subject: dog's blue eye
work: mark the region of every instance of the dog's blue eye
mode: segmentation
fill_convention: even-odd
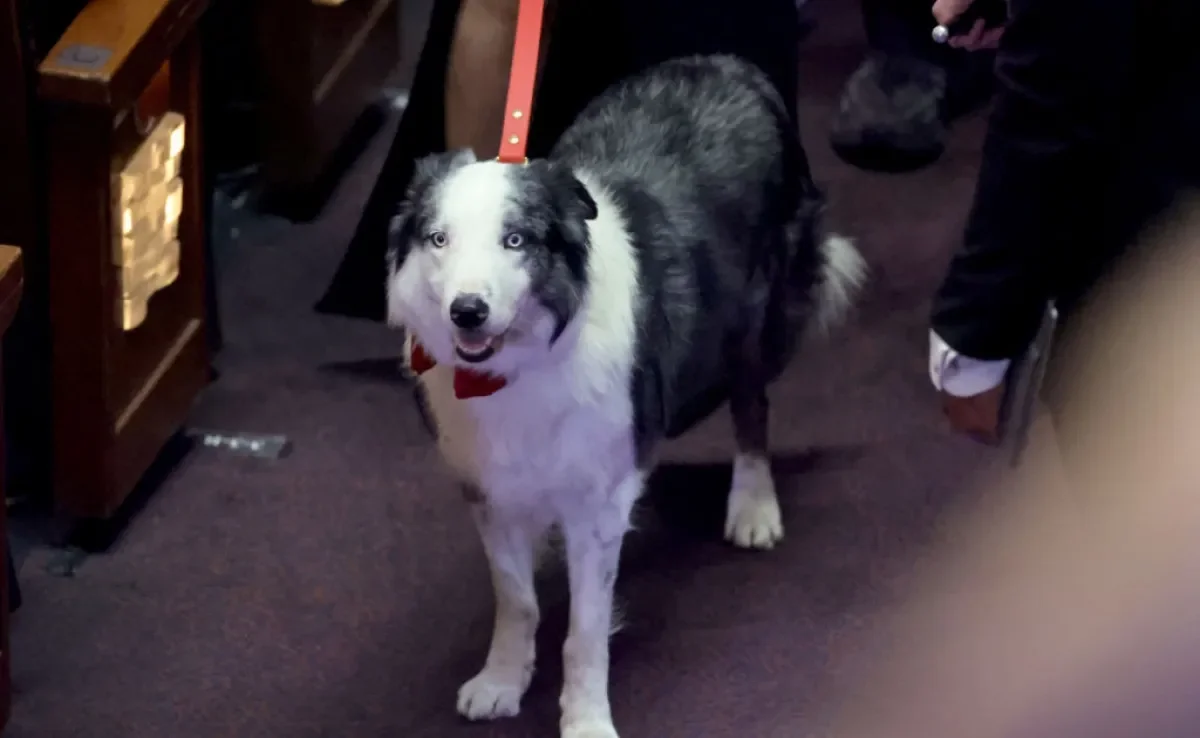
[[[505,237],[504,244],[507,249],[520,249],[524,242],[523,236],[518,233],[512,233]]]
[[[427,236],[427,241],[436,248],[441,248],[447,245],[447,237],[442,231],[432,231]]]

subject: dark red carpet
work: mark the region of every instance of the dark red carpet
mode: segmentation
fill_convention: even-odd
[[[26,604],[14,623],[14,738],[543,738],[556,735],[564,586],[552,571],[545,580],[546,621],[540,667],[520,717],[491,725],[466,725],[454,715],[455,689],[480,666],[489,638],[492,602],[485,562],[458,495],[445,483],[407,390],[380,373],[347,371],[354,362],[396,355],[396,338],[383,328],[318,316],[310,310],[341,254],[382,155],[378,141],[319,222],[301,227],[265,220],[245,231],[221,281],[228,346],[221,360],[222,376],[196,411],[197,427],[289,434],[296,448],[289,458],[271,463],[196,449],[157,493],[110,554],[89,558],[73,579],[47,572],[53,551],[36,548],[22,565]],[[795,364],[774,390],[773,429],[788,536],[782,548],[767,554],[742,553],[722,544],[719,525],[732,441],[724,413],[677,445],[631,544],[619,584],[627,629],[615,638],[611,694],[621,738],[799,738],[816,732],[827,692],[852,665],[870,657],[851,636],[904,585],[907,568],[982,458],[979,451],[946,433],[925,375],[926,305],[957,237],[971,193],[983,121],[960,124],[944,159],[927,171],[901,176],[865,175],[834,160],[825,135],[838,89],[862,53],[856,4],[814,0],[821,25],[806,44],[803,101],[805,142],[843,230],[858,237],[875,273],[865,303],[851,326]]]

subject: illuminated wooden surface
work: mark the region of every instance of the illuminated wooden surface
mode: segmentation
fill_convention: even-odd
[[[208,5],[208,0],[91,0],[51,50],[39,68],[39,92],[42,99],[71,101],[120,108],[145,88],[154,69],[189,34]],[[99,52],[95,58],[104,57],[98,64],[70,63],[80,48]]]
[[[148,316],[150,301],[154,294],[171,285],[179,275],[179,254],[178,229],[184,194],[180,168],[186,132],[185,121],[178,113],[166,112],[134,153],[119,176],[115,220],[113,264],[118,266],[122,307],[119,319],[124,330],[131,331],[142,325]]]

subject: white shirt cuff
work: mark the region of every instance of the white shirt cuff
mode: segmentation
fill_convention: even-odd
[[[1002,384],[1011,363],[1009,359],[995,360],[980,360],[961,355],[952,348],[935,333],[931,330],[929,367],[930,377],[935,388],[956,397],[969,397],[983,393]]]

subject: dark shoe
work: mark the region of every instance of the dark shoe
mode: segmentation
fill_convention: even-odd
[[[947,90],[947,74],[941,67],[918,59],[873,52],[852,75],[844,88],[831,130],[831,144],[836,153],[850,164],[868,170],[890,172],[910,171],[932,164],[943,152],[946,132],[943,111]]]

